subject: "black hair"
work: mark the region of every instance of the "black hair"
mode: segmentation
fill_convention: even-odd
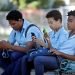
[[[19,21],[17,20],[22,19],[22,15],[20,11],[16,10],[11,10],[13,11],[10,11],[6,17],[6,20],[14,20]]]
[[[55,21],[56,19],[56,22],[59,18],[62,23],[62,17],[61,13],[57,10],[51,10],[53,11],[49,11],[46,15],[46,18],[50,18],[53,17]]]
[[[68,16],[72,16],[70,15],[75,16],[75,10],[71,11],[69,11],[68,14]]]

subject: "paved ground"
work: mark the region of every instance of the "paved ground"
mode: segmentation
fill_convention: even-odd
[[[2,67],[1,69],[0,67],[0,75],[1,75],[1,74],[3,71]]]
[[[45,73],[43,74],[45,75],[55,75],[54,72],[47,72]],[[34,69],[33,71],[32,69],[31,75],[35,75]]]
[[[48,72],[43,75],[54,75],[54,73],[52,72]],[[34,69],[31,73],[31,75],[35,75]],[[3,71],[4,70],[0,68],[0,75],[1,75],[1,74]]]

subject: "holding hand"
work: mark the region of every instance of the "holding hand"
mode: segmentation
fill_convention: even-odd
[[[3,40],[1,41],[0,42],[0,49],[3,49],[4,47],[3,42],[5,40]]]
[[[3,49],[10,49],[11,45],[11,44],[6,41],[2,40],[1,42],[0,40],[0,48]]]
[[[32,36],[32,41],[38,44],[40,44],[41,40],[40,40],[34,36]]]
[[[44,47],[47,48],[44,42],[44,41],[39,39],[34,36],[32,36],[32,41],[39,45]]]
[[[50,53],[57,55],[59,55],[60,57],[61,53],[61,52],[53,48],[49,50],[52,52]]]

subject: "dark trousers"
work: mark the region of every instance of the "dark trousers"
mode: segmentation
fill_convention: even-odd
[[[0,51],[0,68],[1,66],[4,70],[5,69],[9,66],[8,65],[16,61],[21,57],[24,55],[25,55],[25,53],[13,51],[7,51],[9,52],[5,51],[6,55],[6,57],[3,57],[2,55],[3,51]]]
[[[3,75],[21,75],[21,58],[16,61],[10,64],[5,70],[2,74]]]
[[[26,54],[22,52],[12,51],[10,56],[11,62],[17,61],[17,60],[25,55]]]
[[[35,75],[44,75],[44,71],[47,70],[53,70],[58,68],[59,67],[57,62],[58,62],[55,56],[37,56],[34,60],[34,65],[35,71]],[[60,62],[62,60],[60,57]]]
[[[27,55],[24,56],[16,61],[9,65],[7,69],[4,71],[2,75],[30,75],[31,70],[33,67],[33,62],[28,62],[27,59]]]
[[[24,56],[22,59],[21,68],[22,75],[30,75],[31,70],[34,68],[33,61],[28,61],[28,56]]]

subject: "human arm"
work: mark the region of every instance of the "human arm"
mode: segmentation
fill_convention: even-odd
[[[9,42],[3,41],[2,42],[3,47],[4,45],[4,49],[9,50],[17,51],[26,52],[32,48],[34,44],[32,41],[27,42],[25,47],[18,46],[10,44]]]
[[[56,55],[63,57],[63,58],[75,61],[75,56],[74,55],[70,55],[59,51],[55,49],[51,49],[51,52]]]
[[[36,36],[32,36],[32,41],[40,45],[41,46],[45,47],[46,49],[47,47],[44,41],[35,37]]]
[[[52,47],[49,36],[45,37],[45,39],[46,40],[48,45],[47,46],[48,49],[52,48]]]
[[[44,48],[49,48],[50,50],[51,46],[52,48],[49,36],[44,37],[45,41],[41,39],[39,39],[34,36],[32,36],[32,40],[41,46],[46,47]],[[45,42],[46,40],[47,44]]]

